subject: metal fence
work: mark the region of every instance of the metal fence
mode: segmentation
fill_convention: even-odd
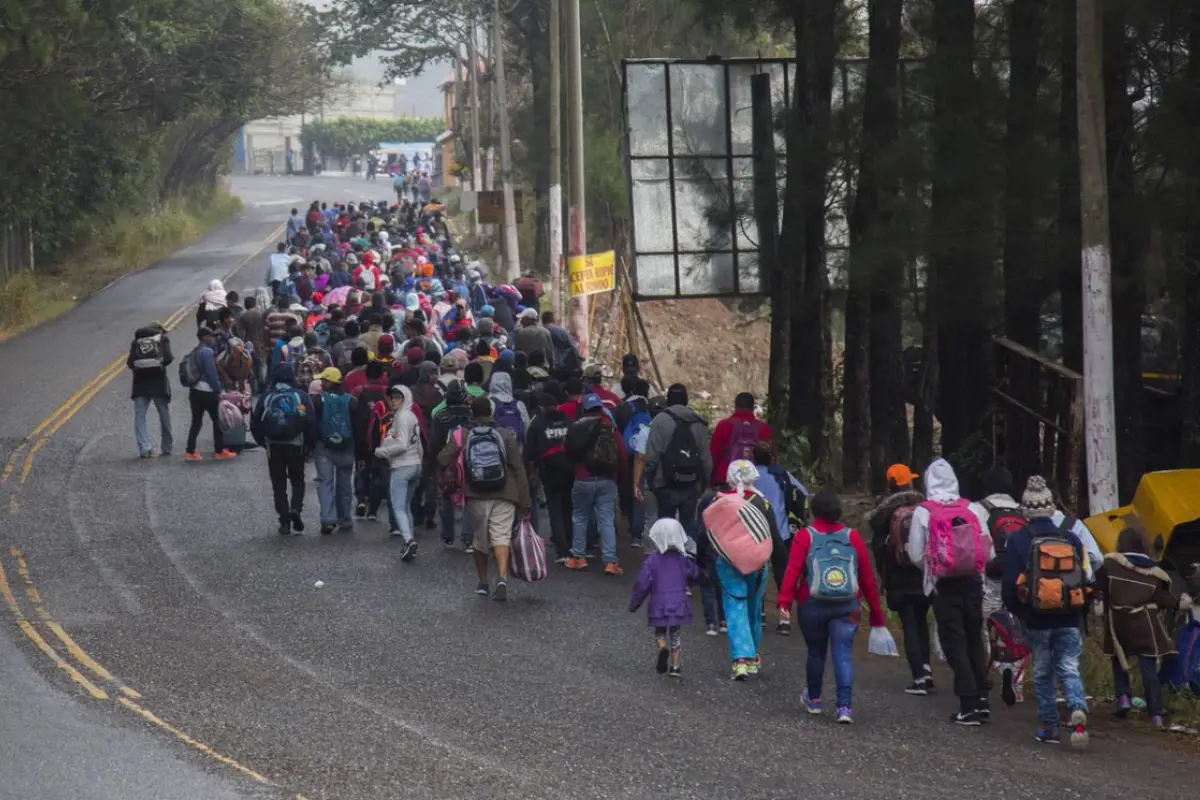
[[[8,280],[21,272],[35,270],[35,236],[32,223],[24,222],[0,222],[0,279]]]

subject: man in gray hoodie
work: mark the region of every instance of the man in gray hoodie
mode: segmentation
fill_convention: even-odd
[[[707,422],[689,407],[687,387],[674,383],[667,391],[667,408],[655,416],[650,426],[644,459],[644,472],[646,483],[654,492],[659,518],[677,518],[690,538],[696,536],[697,505],[712,469]]]

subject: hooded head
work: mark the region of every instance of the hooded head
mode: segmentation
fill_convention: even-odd
[[[687,550],[688,537],[680,522],[673,517],[659,519],[653,524],[649,532],[649,538],[659,553],[666,553],[673,550],[681,554],[686,554]]]
[[[294,368],[291,362],[287,361],[283,361],[274,367],[271,376],[271,380],[273,384],[284,384],[290,386],[294,386],[295,376]]]
[[[510,375],[504,372],[494,372],[490,379],[490,394],[496,400],[502,402],[512,402],[513,398],[512,380]]]
[[[943,503],[953,503],[960,499],[959,485],[957,477],[951,465],[945,459],[939,458],[931,462],[924,475],[924,482],[927,498],[932,501]]]
[[[402,384],[395,384],[388,389],[389,398],[399,396],[400,400],[400,405],[395,409],[398,414],[412,409],[413,403],[413,395],[410,389],[406,386]]]
[[[742,459],[730,462],[726,475],[726,481],[730,488],[739,493],[743,493],[747,491],[755,491],[754,485],[760,476],[759,472],[752,462]]]

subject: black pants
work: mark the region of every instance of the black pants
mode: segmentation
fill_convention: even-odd
[[[919,680],[926,675],[925,667],[930,664],[931,640],[928,612],[932,604],[931,598],[923,595],[904,596],[904,598],[893,604],[900,617],[903,633],[905,655],[914,681]]]
[[[275,510],[281,523],[288,523],[290,511],[301,512],[305,495],[305,463],[303,450],[300,445],[270,444],[268,448],[268,464]],[[289,483],[291,490],[291,500],[289,504],[288,493]]]
[[[219,400],[216,392],[200,391],[194,388],[189,391],[189,401],[191,413],[191,420],[186,445],[186,452],[190,454],[195,453],[199,434],[201,430],[205,413],[210,418],[213,430],[214,452],[221,452],[224,448],[223,439],[218,417],[218,408]]]
[[[954,692],[961,700],[964,711],[973,708],[975,699],[986,697],[988,666],[983,644],[982,583],[976,578],[954,578],[940,580],[932,603],[940,642],[954,676]]]
[[[573,536],[572,503],[572,482],[564,487],[558,484],[544,483],[551,534],[551,540],[555,547],[557,558],[570,558]]]
[[[776,536],[773,539],[773,546],[770,559],[771,571],[778,591],[781,589],[790,553],[790,549],[791,539],[786,541]]]

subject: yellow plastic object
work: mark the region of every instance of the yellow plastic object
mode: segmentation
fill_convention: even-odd
[[[1155,558],[1161,558],[1174,531],[1180,526],[1200,519],[1200,468],[1157,472],[1143,475],[1131,504],[1083,520],[1104,553],[1115,551],[1117,537],[1125,526],[1125,517],[1135,513],[1141,520],[1156,548]]]

